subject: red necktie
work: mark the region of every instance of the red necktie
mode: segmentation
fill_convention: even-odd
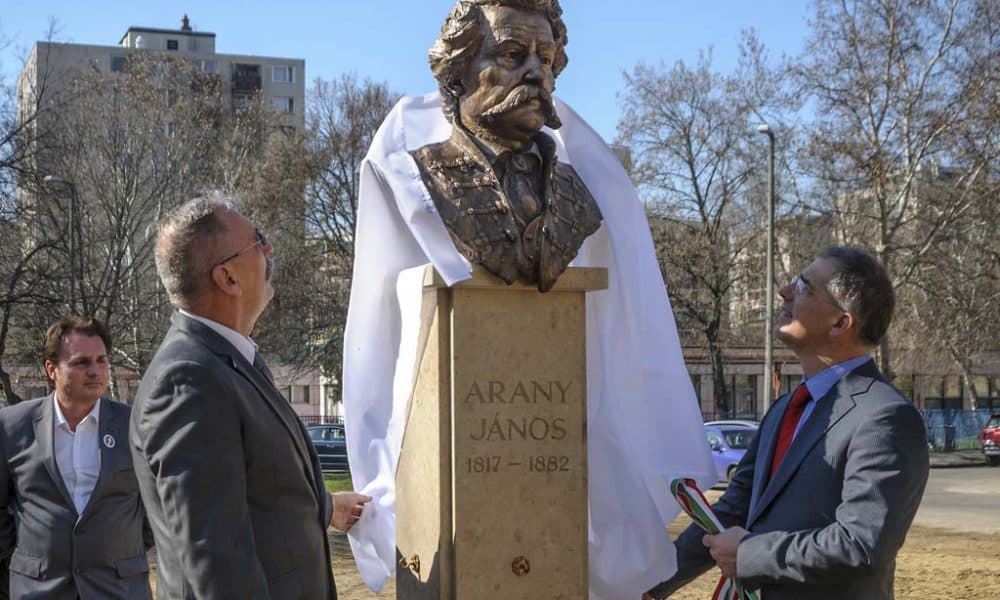
[[[803,382],[795,391],[785,411],[780,427],[770,472],[770,479],[773,477],[790,446],[797,426],[800,421],[806,405],[811,398],[807,387]]]

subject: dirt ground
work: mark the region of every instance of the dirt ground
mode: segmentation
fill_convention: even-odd
[[[896,576],[896,599],[973,600],[1000,599],[1000,536],[969,534],[929,528],[914,527],[910,532],[898,558]],[[395,599],[395,586],[391,581],[382,593],[377,595],[368,590],[360,580],[345,537],[340,534],[331,537],[334,569],[340,600]],[[713,571],[696,580],[670,598],[682,600],[706,600],[710,597],[718,578],[718,571]],[[671,536],[675,536],[690,521],[682,515],[670,527]]]

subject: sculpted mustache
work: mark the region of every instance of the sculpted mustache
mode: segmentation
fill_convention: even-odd
[[[498,104],[485,111],[482,116],[487,118],[503,114],[517,108],[528,101],[535,99],[539,99],[543,101],[545,112],[550,114],[552,105],[552,97],[550,92],[544,88],[530,85],[522,85],[513,90]]]

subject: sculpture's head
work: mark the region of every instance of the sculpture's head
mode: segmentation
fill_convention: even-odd
[[[552,99],[555,79],[565,67],[568,61],[565,51],[567,36],[559,0],[459,0],[443,25],[440,36],[428,53],[430,65],[439,86],[445,115],[454,125],[460,123],[473,134],[497,145],[510,148],[525,148],[544,125],[554,128],[561,127]]]

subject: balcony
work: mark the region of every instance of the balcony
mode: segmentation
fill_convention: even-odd
[[[234,73],[232,77],[232,93],[252,94],[260,91],[262,84],[262,77],[258,74]]]

